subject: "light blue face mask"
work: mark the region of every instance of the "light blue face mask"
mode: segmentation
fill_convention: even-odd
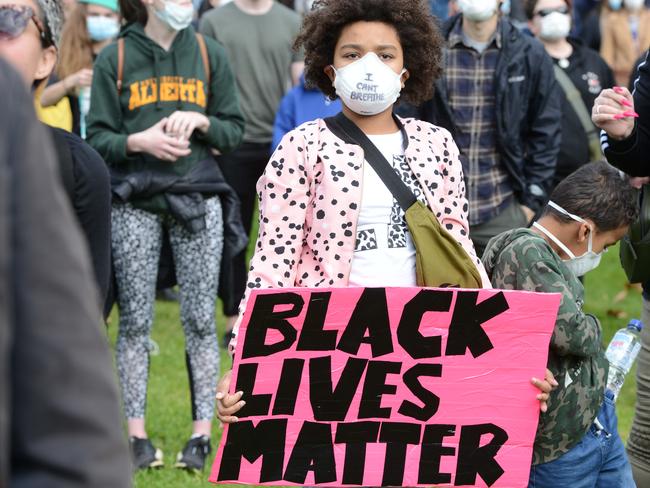
[[[614,11],[617,11],[621,9],[622,5],[622,0],[608,0],[609,7]]]
[[[118,20],[113,18],[102,16],[88,16],[86,20],[86,25],[90,38],[94,41],[100,42],[117,37],[120,28]]]
[[[502,14],[502,15],[507,16],[510,14],[511,10],[511,0],[503,0],[500,5],[500,10]]]
[[[164,10],[155,10],[155,15],[172,29],[176,31],[182,30],[188,27],[192,20],[194,12],[192,4],[184,6],[179,5],[169,0],[164,1]]]

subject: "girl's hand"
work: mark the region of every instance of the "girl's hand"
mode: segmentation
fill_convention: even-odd
[[[531,383],[539,389],[542,392],[538,394],[536,398],[540,401],[540,409],[542,413],[546,412],[548,407],[547,404],[551,391],[555,389],[558,385],[551,371],[547,367],[545,377],[543,381],[536,378],[531,378]]]
[[[188,140],[190,139],[195,129],[205,134],[209,128],[209,120],[205,115],[198,112],[188,111],[176,111],[167,118],[167,122],[165,130],[168,134]]]
[[[232,395],[228,393],[230,385],[232,369],[223,375],[217,386],[217,392],[216,396],[217,404],[217,415],[221,422],[226,423],[236,423],[239,419],[234,416],[246,403],[245,401],[241,400],[243,392],[238,392]]]
[[[71,90],[83,88],[91,86],[93,77],[93,69],[82,69],[77,72],[70,75],[63,80],[64,87],[66,91],[66,93],[70,93]]]
[[[595,101],[592,110],[592,120],[595,125],[605,131],[613,140],[623,140],[630,136],[634,128],[634,119],[639,116],[634,110],[634,101],[632,95],[627,88],[621,87],[615,87],[612,89],[606,89],[602,91]]]
[[[130,135],[127,139],[127,151],[134,153],[140,152],[150,154],[158,159],[166,161],[174,162],[180,158],[190,154],[189,141],[186,139],[179,139],[165,133],[165,129],[168,119],[164,118],[153,126],[141,132]]]

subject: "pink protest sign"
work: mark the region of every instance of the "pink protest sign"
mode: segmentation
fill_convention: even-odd
[[[487,486],[517,488],[527,486],[539,408],[530,377],[544,378],[548,347],[560,301],[560,295],[478,290],[402,288],[346,288],[314,289],[299,288],[254,291],[240,329],[230,392],[243,391],[246,405],[238,414],[239,422],[225,427],[210,479],[214,482],[275,485],[374,486]]]

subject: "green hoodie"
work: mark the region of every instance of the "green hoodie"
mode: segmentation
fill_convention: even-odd
[[[522,228],[502,233],[491,240],[482,258],[483,263],[494,287],[503,289],[562,294],[562,299],[549,349],[548,367],[560,385],[550,395],[547,412],[541,413],[534,445],[533,464],[545,463],[556,459],[573,447],[581,440],[594,420],[602,403],[608,369],[608,365],[601,343],[601,327],[596,317],[583,313],[584,295],[583,285],[542,236],[531,230]]]
[[[194,30],[191,26],[179,32],[168,51],[149,38],[140,23],[132,23],[119,34],[126,40],[123,69],[123,86],[120,96],[116,87],[117,73],[117,43],[113,43],[101,52],[95,64],[91,94],[91,108],[87,118],[88,141],[100,154],[110,166],[128,172],[148,170],[181,176],[186,174],[196,163],[208,157],[212,147],[223,153],[231,152],[241,143],[244,130],[244,120],[240,109],[234,77],[229,65],[224,48],[212,39],[205,38],[210,64],[210,88],[206,83],[205,68]],[[126,143],[128,135],[145,130],[178,110],[199,112],[209,116],[210,126],[206,135],[195,132],[190,141],[191,154],[172,163],[160,160],[146,153],[127,154]],[[154,211],[166,210],[162,197],[147,201],[134,203],[139,207]]]

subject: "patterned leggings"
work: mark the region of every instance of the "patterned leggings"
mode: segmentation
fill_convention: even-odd
[[[118,287],[118,301],[120,317],[116,350],[117,362],[126,418],[144,418],[146,401],[149,359],[149,337],[153,322],[155,294],[163,226],[168,227],[180,293],[180,315],[185,337],[192,391],[193,420],[211,420],[214,412],[214,398],[219,370],[219,352],[214,315],[220,262],[223,243],[223,221],[220,200],[216,197],[206,200],[206,229],[193,235],[172,218],[138,209],[129,204],[114,204],[112,210],[112,247],[115,271]]]

